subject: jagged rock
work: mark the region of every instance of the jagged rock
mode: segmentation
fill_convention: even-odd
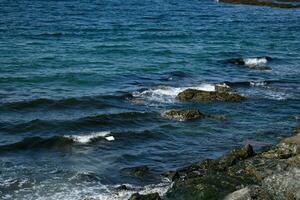
[[[204,91],[193,89],[188,89],[178,94],[177,99],[181,101],[203,102],[218,101],[222,101],[237,102],[241,101],[245,99],[244,97],[238,94],[234,93],[224,92],[208,91]]]
[[[194,109],[189,109],[187,110],[171,110],[164,113],[163,112],[163,116],[170,119],[174,119],[182,121],[186,120],[201,119],[202,119],[206,116],[198,110]]]
[[[235,164],[239,161],[243,160],[250,157],[254,155],[254,152],[252,147],[249,143],[242,148],[240,149],[236,149],[230,152],[230,154],[223,157],[219,160],[219,167],[224,168],[231,166]]]
[[[154,193],[142,195],[138,193],[136,193],[132,195],[129,199],[130,200],[161,200],[161,199],[158,193]]]

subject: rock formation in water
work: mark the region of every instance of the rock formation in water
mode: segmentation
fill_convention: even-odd
[[[188,89],[184,91],[178,94],[178,95],[176,98],[181,101],[203,102],[218,101],[238,102],[243,100],[246,98],[238,94],[229,92],[209,91],[205,91],[193,89]]]
[[[170,110],[163,113],[163,116],[169,119],[173,119],[182,121],[189,120],[201,119],[205,118],[205,115],[203,113],[196,109],[189,109],[185,110],[173,109],[175,110]]]

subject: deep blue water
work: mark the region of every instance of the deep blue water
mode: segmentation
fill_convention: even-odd
[[[158,175],[163,172],[176,169],[205,158],[217,158],[232,149],[251,142],[258,151],[264,146],[278,142],[281,138],[292,134],[292,130],[300,121],[300,10],[224,4],[209,0],[196,0],[171,1],[167,0],[123,1],[118,0],[80,1],[70,0],[54,1],[0,0],[0,199],[82,199],[87,196],[102,199],[126,199],[130,193],[114,189],[120,184],[129,184],[136,190],[163,192],[169,184]],[[246,97],[246,101],[239,103],[217,102],[196,104],[178,102],[174,96],[185,87],[209,87],[203,84],[225,83]],[[161,113],[172,108],[197,108],[208,114],[225,116],[226,120],[175,121],[163,118]],[[258,70],[226,63],[226,59],[255,57],[268,55],[274,59],[267,64],[272,70]],[[148,164],[154,177],[143,179],[130,177],[121,169]],[[104,136],[106,130],[115,140],[109,142]]]

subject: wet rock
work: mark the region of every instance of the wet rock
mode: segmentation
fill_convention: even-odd
[[[218,1],[226,3],[241,4],[249,5],[262,6],[266,6],[280,8],[287,8],[285,9],[294,8],[300,8],[300,5],[294,4],[293,4],[290,2],[285,1],[284,3],[278,2],[280,1],[268,0],[220,0]]]
[[[188,89],[178,94],[177,99],[181,101],[203,102],[218,101],[238,102],[244,100],[245,98],[239,94],[226,92],[207,91],[203,91],[194,89]]]
[[[154,193],[142,195],[138,193],[136,193],[132,195],[129,199],[130,200],[161,200],[161,199],[158,193]]]
[[[168,172],[167,172],[163,174],[162,175],[167,178],[171,181],[174,181],[180,178],[180,176],[178,172],[176,171],[170,171]]]
[[[230,152],[230,154],[223,157],[219,160],[219,167],[221,168],[225,168],[233,165],[237,163],[237,162],[253,156],[254,154],[253,148],[252,147],[249,143],[242,148],[240,149],[236,149]]]
[[[126,168],[122,170],[124,172],[129,175],[138,177],[142,177],[148,175],[150,172],[150,170],[148,166],[144,165],[143,166],[139,166],[130,168]]]
[[[132,190],[132,188],[127,186],[123,184],[124,185],[121,185],[115,188],[118,190]]]
[[[262,199],[267,200],[300,199],[300,152],[298,151],[300,130],[297,128],[296,135],[283,140],[278,144],[263,152],[254,155],[252,147],[248,145],[240,149],[234,150],[227,155],[215,160],[209,159],[199,162],[178,170],[179,178],[175,179],[173,186],[166,194],[166,199],[189,199],[193,200],[218,199],[237,199],[241,200]]]
[[[174,119],[182,121],[187,120],[202,119],[206,116],[198,110],[194,109],[188,109],[186,110],[171,110],[164,113],[163,112],[163,116],[170,119]]]

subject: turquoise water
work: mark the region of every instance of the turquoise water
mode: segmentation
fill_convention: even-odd
[[[176,169],[202,159],[219,157],[230,150],[246,143],[252,143],[256,150],[277,142],[283,137],[288,136],[299,121],[300,95],[300,10],[224,4],[208,0],[192,1],[131,1],[108,0],[100,1],[0,1],[0,199],[82,199],[87,196],[102,199],[125,199],[134,191],[158,191],[163,193],[170,184],[159,175],[163,172]],[[175,98],[177,92],[189,87],[207,88],[219,83],[226,83],[248,99],[240,103],[216,102],[199,104],[178,102]],[[173,108],[197,108],[208,114],[225,116],[226,120],[175,121],[163,118],[161,114],[165,111]],[[269,55],[274,59],[266,64],[272,70],[258,70],[244,66],[231,65],[225,61],[234,58],[251,58]],[[122,169],[146,164],[151,170],[151,177],[139,179],[127,175]],[[121,184],[129,184],[133,191],[119,191],[116,187]],[[111,141],[107,136],[114,136]]]

